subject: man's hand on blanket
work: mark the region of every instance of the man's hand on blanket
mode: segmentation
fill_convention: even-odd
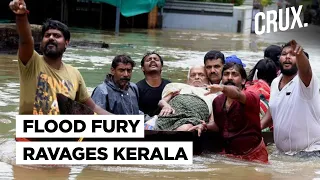
[[[195,126],[194,126],[187,131],[193,131],[197,130],[198,132],[198,136],[200,137],[202,132],[205,132],[207,129],[206,123],[204,121],[200,120],[201,122],[201,124],[199,124]]]
[[[175,112],[175,110],[168,104],[164,106],[159,114],[159,116],[167,116],[171,114],[174,114]]]

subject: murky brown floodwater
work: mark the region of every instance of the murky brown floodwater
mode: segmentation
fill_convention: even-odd
[[[203,56],[208,50],[215,49],[223,51],[226,56],[236,54],[246,63],[249,70],[257,61],[263,57],[263,50],[267,45],[283,43],[295,38],[302,45],[309,54],[313,70],[320,78],[320,27],[309,26],[308,28],[268,34],[262,36],[218,33],[200,31],[174,30],[141,30],[122,32],[119,37],[114,37],[113,33],[90,30],[74,30],[71,39],[97,41],[103,41],[110,44],[110,49],[69,47],[64,57],[64,61],[78,68],[84,77],[90,91],[103,80],[106,73],[109,69],[111,60],[115,55],[125,53],[130,55],[138,63],[131,81],[136,82],[144,77],[140,69],[140,60],[145,52],[155,50],[159,52],[165,60],[165,66],[163,71],[164,77],[176,82],[185,82],[188,67],[197,64],[203,64]],[[218,155],[210,154],[194,157],[194,164],[189,166],[99,166],[44,167],[38,166],[15,166],[15,143],[13,139],[15,128],[15,116],[18,112],[19,92],[19,83],[16,56],[6,55],[0,55],[0,175],[0,179],[21,179],[25,180],[50,179],[56,180],[69,179],[169,179],[177,178],[182,179],[257,179],[261,180],[278,179],[320,179],[320,159],[298,159],[278,154],[273,145],[269,146],[270,160],[270,165],[263,165],[232,160],[224,158]]]

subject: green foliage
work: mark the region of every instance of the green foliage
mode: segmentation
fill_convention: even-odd
[[[270,5],[274,2],[271,0],[262,0],[260,1],[262,6],[265,7]]]
[[[234,0],[234,4],[235,6],[239,6],[243,4],[244,2],[244,0]]]

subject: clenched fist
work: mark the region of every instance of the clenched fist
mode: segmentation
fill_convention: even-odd
[[[10,8],[15,14],[20,15],[26,14],[28,11],[26,7],[26,2],[25,4],[24,0],[14,0],[10,2],[9,6]]]

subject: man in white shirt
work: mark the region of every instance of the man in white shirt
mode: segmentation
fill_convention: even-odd
[[[270,106],[268,111],[262,120],[261,124],[262,128],[267,127],[273,120],[274,130],[274,139],[277,149],[289,155],[319,155],[320,149],[320,100],[318,79],[314,73],[313,75],[309,61],[302,48],[294,39],[283,47],[280,57],[280,61],[281,75],[275,79],[273,81],[271,85]]]

